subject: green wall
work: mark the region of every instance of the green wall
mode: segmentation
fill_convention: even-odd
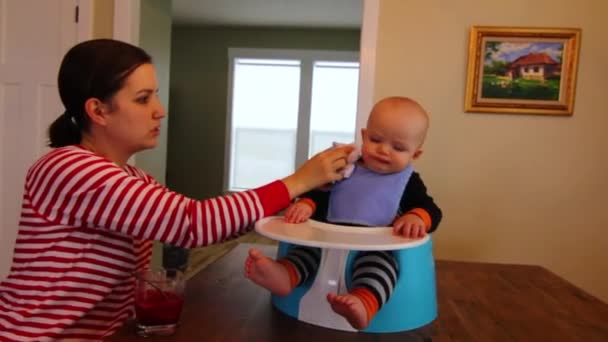
[[[169,103],[169,90],[171,50],[172,8],[172,0],[141,0],[140,8],[139,46],[146,50],[152,57],[157,74],[159,85],[159,96],[162,104],[168,109]],[[158,146],[154,149],[144,151],[137,154],[135,158],[135,164],[151,175],[162,184],[166,184],[166,173],[168,134],[168,116],[162,122]],[[155,241],[151,264],[154,268],[162,264],[162,245]]]
[[[259,48],[336,50],[359,51],[360,34],[358,30],[265,29],[259,28],[217,28],[190,26],[174,26],[172,33],[170,108],[170,119],[167,167],[167,184],[173,190],[194,198],[207,198],[221,194],[223,181],[227,102],[228,66],[228,48]]]
[[[159,95],[161,102],[168,111],[169,103],[169,87],[171,60],[171,46],[172,14],[172,0],[143,0],[140,4],[140,28],[139,45],[152,56],[156,71],[159,83]],[[161,127],[161,133],[158,146],[154,149],[145,151],[137,154],[135,158],[136,165],[146,171],[162,184],[166,184],[167,143],[168,145],[168,116],[163,121]]]

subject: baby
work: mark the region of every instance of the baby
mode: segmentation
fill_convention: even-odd
[[[442,217],[441,211],[428,194],[419,175],[410,164],[422,154],[422,147],[429,125],[427,112],[414,100],[403,97],[387,97],[374,105],[367,122],[367,127],[362,129],[361,157],[357,161],[350,177],[335,184],[329,190],[322,189],[305,194],[285,212],[285,221],[292,223],[301,223],[311,218],[332,223],[362,226],[392,226],[395,234],[410,238],[420,238],[436,229]],[[342,316],[356,329],[364,329],[382,306],[388,301],[399,276],[398,264],[391,251],[367,251],[358,253],[353,263],[353,277],[348,293],[342,294],[328,293],[327,299],[333,311]],[[318,248],[293,246],[284,258],[275,261],[254,248],[250,250],[245,265],[245,276],[257,284],[277,295],[286,295],[315,275],[319,265],[321,252]]]

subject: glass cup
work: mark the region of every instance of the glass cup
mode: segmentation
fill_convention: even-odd
[[[183,297],[185,286],[185,280],[182,272],[175,269],[150,269],[142,271],[136,273],[135,309],[136,331],[138,335],[143,336],[159,335],[164,336],[170,335],[174,333],[178,324],[183,305]]]

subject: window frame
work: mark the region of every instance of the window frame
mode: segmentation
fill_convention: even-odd
[[[234,76],[235,63],[238,58],[296,60],[300,60],[300,74],[299,97],[296,142],[295,169],[307,160],[310,142],[310,123],[313,77],[314,63],[319,61],[324,62],[354,62],[359,63],[359,74],[361,70],[361,65],[359,59],[359,51],[308,50],[298,49],[276,49],[254,48],[228,48],[228,80],[226,126],[223,181],[223,191],[227,194],[236,190],[230,190],[231,160],[234,152],[232,120],[232,111]]]

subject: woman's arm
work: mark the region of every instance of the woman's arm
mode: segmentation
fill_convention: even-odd
[[[249,231],[255,221],[275,213],[288,205],[291,198],[311,188],[340,177],[337,168],[343,167],[348,149],[336,149],[317,155],[292,175],[281,181],[276,181],[256,189],[199,201],[171,191],[155,182],[148,176],[144,176],[133,168],[125,171],[106,159],[79,148],[69,148],[50,154],[32,167],[26,181],[26,193],[37,213],[46,219],[61,225],[113,230],[139,239],[156,240],[187,248],[212,244]]]

